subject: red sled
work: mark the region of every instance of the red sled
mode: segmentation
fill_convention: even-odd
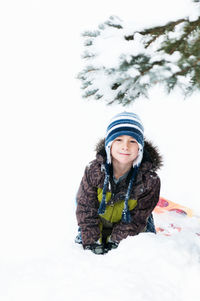
[[[190,217],[195,217],[199,220],[197,221],[200,222],[200,218],[194,214],[193,210],[187,207],[173,202],[166,199],[162,197],[160,197],[159,201],[153,212],[155,221],[156,223],[156,218],[159,222],[155,224],[159,224],[156,228],[157,233],[162,234],[167,236],[171,236],[171,235],[182,231],[182,226],[177,223],[177,221],[178,221],[176,217],[187,217],[192,218]],[[169,216],[168,217],[168,222],[162,224],[162,218],[161,218],[163,214],[169,213],[172,212],[176,214]],[[199,236],[200,236],[200,232],[198,231],[199,232],[194,232]]]

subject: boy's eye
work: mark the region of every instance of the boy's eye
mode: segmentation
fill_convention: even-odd
[[[136,141],[134,140],[129,141],[132,143],[136,143]]]

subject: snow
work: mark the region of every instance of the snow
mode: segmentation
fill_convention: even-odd
[[[94,157],[94,147],[99,138],[103,137],[108,120],[115,114],[125,109],[118,105],[109,107],[99,101],[88,102],[81,99],[80,83],[75,78],[82,64],[80,57],[82,44],[80,33],[85,29],[95,28],[111,15],[117,15],[124,20],[134,16],[138,28],[148,24],[154,24],[169,19],[186,15],[192,10],[187,1],[180,0],[166,2],[154,1],[157,8],[155,15],[149,1],[126,1],[120,2],[103,0],[97,3],[91,0],[69,3],[63,0],[17,1],[1,1],[0,14],[1,39],[0,74],[1,87],[0,92],[0,181],[1,185],[0,194],[1,207],[0,214],[0,297],[1,301],[22,300],[55,301],[70,300],[112,300],[161,301],[178,301],[199,300],[200,258],[200,239],[195,233],[198,229],[198,219],[182,220],[184,230],[171,236],[144,234],[123,241],[118,248],[104,256],[97,256],[88,251],[83,251],[80,245],[73,244],[77,229],[75,217],[75,195],[85,167]],[[158,147],[164,158],[165,165],[159,173],[162,183],[161,194],[166,198],[192,208],[198,216],[200,211],[198,175],[200,167],[199,157],[200,145],[198,137],[199,121],[199,93],[186,100],[176,91],[169,97],[158,87],[150,92],[150,100],[141,99],[127,108],[139,114],[144,124],[146,137],[152,140]],[[162,216],[162,222],[167,223],[175,219]],[[155,216],[158,226],[161,221]]]

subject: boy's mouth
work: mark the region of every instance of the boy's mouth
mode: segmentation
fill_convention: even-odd
[[[129,156],[131,154],[125,153],[118,153],[121,155]]]

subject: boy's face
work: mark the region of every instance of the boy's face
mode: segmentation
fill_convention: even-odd
[[[124,165],[129,165],[137,158],[139,149],[137,141],[133,138],[130,136],[124,135],[116,138],[113,142],[111,147],[111,151],[112,161],[114,162],[118,161],[117,162]]]

